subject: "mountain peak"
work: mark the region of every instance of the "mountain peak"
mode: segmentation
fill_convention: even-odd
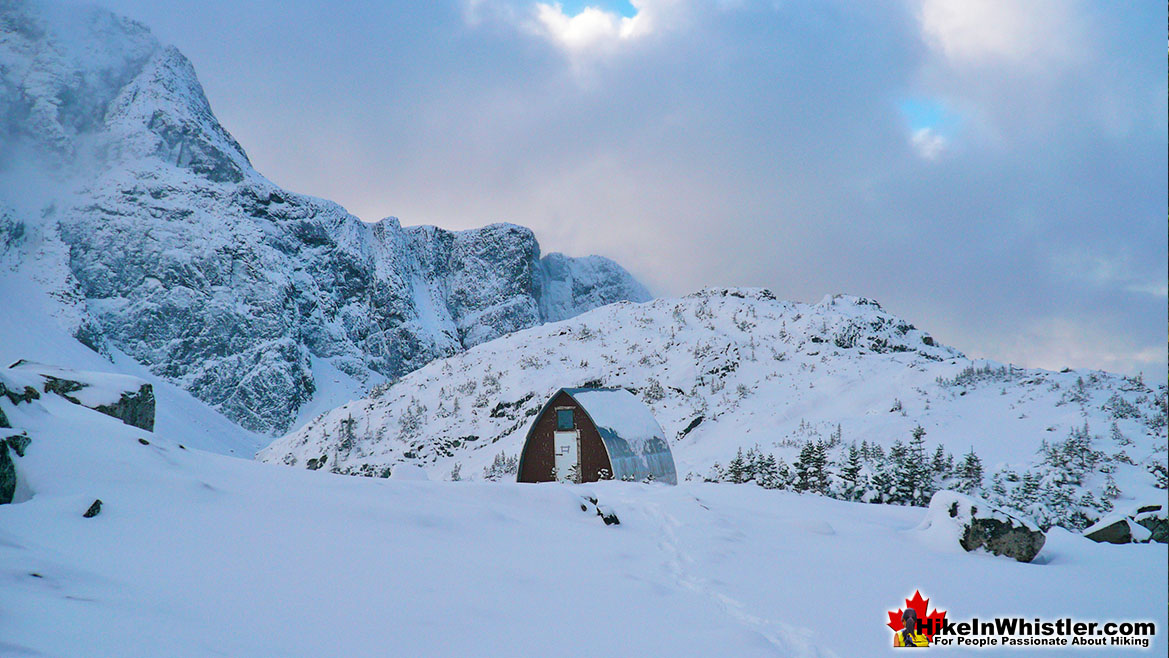
[[[468,231],[403,226],[392,218],[373,224],[362,222],[335,203],[283,190],[255,172],[243,148],[216,120],[191,63],[175,48],[160,45],[144,26],[98,9],[76,9],[23,1],[0,5],[0,157],[0,255],[19,262],[60,306],[70,333],[97,349],[115,348],[182,387],[250,430],[283,432],[319,396],[342,395],[508,333],[624,299],[646,300],[650,296],[623,268],[606,259],[542,258],[532,230],[503,222]]]

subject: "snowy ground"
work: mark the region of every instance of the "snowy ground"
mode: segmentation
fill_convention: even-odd
[[[685,483],[676,487],[613,482],[582,486],[379,480],[284,468],[180,447],[163,432],[147,433],[50,395],[30,405],[0,402],[13,425],[27,430],[34,440],[16,466],[32,498],[0,508],[0,656],[246,656],[485,655],[868,656],[885,654],[892,641],[885,611],[895,610],[917,589],[955,617],[1005,615],[1154,620],[1161,630],[1152,654],[1165,655],[1167,556],[1165,545],[1103,545],[1054,529],[1036,564],[939,549],[914,529],[923,509],[855,504],[746,486]],[[586,492],[620,515],[620,526],[607,526],[579,506]],[[105,503],[99,517],[81,518],[95,497]]]

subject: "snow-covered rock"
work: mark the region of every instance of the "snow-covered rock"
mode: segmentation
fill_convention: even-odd
[[[1030,562],[1041,550],[1046,540],[1044,533],[1032,522],[997,508],[983,499],[950,491],[938,491],[932,498],[925,517],[917,528],[930,542],[941,545],[955,544],[968,552],[982,550],[998,556],[1010,557],[1022,562]]]
[[[646,301],[650,295],[623,268],[604,258],[573,259],[555,253],[544,257],[530,229],[502,223],[460,233],[431,227],[402,227],[395,217],[365,224],[334,203],[282,190],[254,171],[243,149],[216,120],[190,63],[176,49],[159,44],[145,27],[95,8],[69,10],[20,0],[0,5],[0,114],[10,119],[0,124],[0,254],[8,266],[23,268],[63,307],[57,315],[79,339],[96,350],[118,349],[250,429],[265,432],[284,431],[319,389],[313,360],[324,360],[361,385],[370,385],[504,334],[620,300]]]
[[[40,379],[42,392],[57,394],[74,403],[122,420],[126,424],[148,430],[153,430],[155,421],[155,400],[152,385],[136,377],[114,373],[83,371],[22,360],[10,365],[9,370],[32,375]]]
[[[1094,541],[1117,544],[1154,542],[1169,543],[1169,517],[1164,510],[1164,505],[1158,504],[1137,506],[1133,509],[1118,511],[1102,518],[1097,522],[1083,531],[1084,536]]]

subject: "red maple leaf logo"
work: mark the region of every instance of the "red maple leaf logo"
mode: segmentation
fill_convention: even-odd
[[[929,599],[925,599],[921,596],[920,591],[915,591],[914,598],[905,600],[906,606],[914,610],[922,624],[922,632],[931,642],[936,631],[941,628],[941,624],[945,618],[947,612],[935,610],[927,615],[926,611],[929,603]],[[899,608],[896,612],[888,611],[889,620],[887,624],[893,631],[897,632],[904,629],[904,623],[902,619],[904,608]]]

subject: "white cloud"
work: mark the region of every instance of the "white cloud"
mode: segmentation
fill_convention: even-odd
[[[686,0],[631,0],[636,11],[633,16],[626,16],[594,6],[587,6],[575,15],[566,14],[560,3],[535,3],[531,20],[526,25],[529,31],[547,39],[574,57],[612,53],[623,46],[677,24]]]
[[[636,34],[636,22],[641,17],[640,13],[632,17],[625,17],[594,7],[587,7],[575,16],[566,15],[559,4],[552,5],[540,3],[536,5],[536,23],[537,31],[547,36],[569,51],[577,51],[611,45]]]
[[[1040,66],[1075,56],[1083,35],[1077,15],[1077,3],[1064,0],[921,0],[919,18],[923,35],[928,44],[940,51],[954,63],[967,64],[1002,63],[1030,66]]]
[[[946,149],[949,143],[946,138],[929,127],[925,127],[914,131],[911,137],[911,143],[914,148],[921,157],[927,160],[937,160]]]

